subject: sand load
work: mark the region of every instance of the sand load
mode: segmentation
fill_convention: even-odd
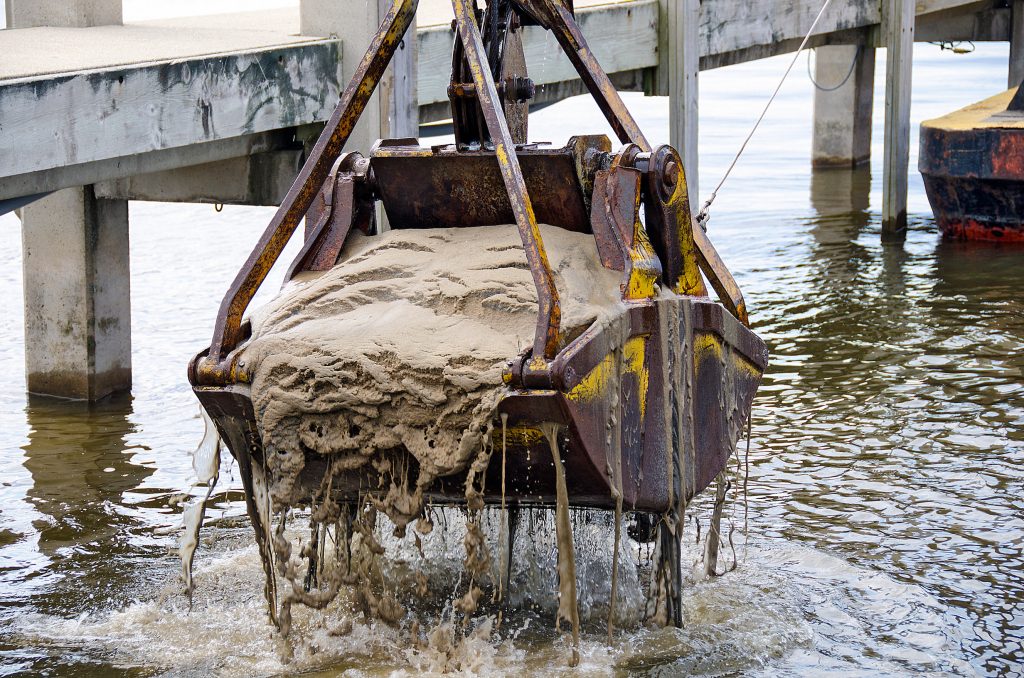
[[[394,474],[393,461],[406,453],[416,461],[408,486],[396,482],[380,506],[400,529],[421,512],[424,492],[440,477],[464,472],[483,447],[504,388],[501,375],[508,361],[531,342],[537,315],[536,291],[515,225],[458,229],[393,230],[378,236],[351,235],[334,269],[289,284],[278,297],[253,315],[253,335],[242,357],[252,374],[252,399],[267,455],[271,498],[276,507],[308,502],[299,480],[309,454],[326,456],[335,472],[376,466],[382,480]],[[619,274],[601,266],[593,236],[542,225],[541,229],[562,302],[562,344],[620,307]]]
[[[457,505],[465,513],[464,568],[449,608],[468,621],[489,584],[502,604],[519,511],[557,508],[559,618],[579,630],[570,509],[614,511],[617,536],[623,511],[643,516],[633,533],[654,543],[650,590],[656,623],[682,625],[680,536],[687,503],[725,471],[767,363],[767,347],[750,329],[743,294],[711,242],[692,217],[683,159],[673,147],[650,145],[592,55],[568,2],[521,2],[453,3],[455,40],[451,85],[454,143],[422,148],[415,139],[382,139],[366,153],[345,148],[351,132],[415,17],[417,0],[398,0],[389,11],[300,174],[223,298],[210,344],[190,363],[188,379],[235,458],[264,567],[271,618],[287,637],[292,601],[322,609],[346,586],[365,615],[398,624],[405,615],[376,557],[384,554],[377,517],[384,512],[400,538],[415,518],[412,542],[431,532],[436,509]],[[535,87],[526,70],[521,29],[532,24],[553,32],[622,144],[618,149],[603,135],[574,136],[561,148],[528,140],[527,115]],[[278,299],[243,322],[243,314],[304,218],[305,238]],[[502,567],[497,578],[479,516],[488,502],[501,508]],[[296,521],[295,505],[310,506],[311,538],[293,550],[284,525]],[[367,238],[381,209],[398,230]]]

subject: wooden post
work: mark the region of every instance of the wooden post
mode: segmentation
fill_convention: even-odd
[[[1013,0],[1011,7],[1011,21],[1009,67],[1008,72],[1008,88],[1018,87],[1024,79],[1024,0]]]
[[[817,167],[854,167],[870,160],[870,155],[875,59],[875,51],[872,47],[852,45],[819,47],[814,50],[815,59],[814,130],[812,150],[812,166]]]
[[[663,23],[666,27],[662,34],[660,56],[662,62],[661,77],[667,78],[670,101],[670,144],[679,151],[683,161],[692,212],[696,213],[699,208],[698,162],[699,92],[698,84],[700,64],[700,32],[699,28],[700,10],[700,0],[668,0],[664,5]]]
[[[912,69],[912,55],[915,19],[915,0],[884,0],[882,29],[887,49],[883,181],[882,235],[884,240],[902,241],[905,237],[907,218],[907,207]]]
[[[417,60],[416,27],[414,24],[400,45],[392,63],[381,83],[381,111],[383,136],[394,138],[415,138],[419,136],[419,109],[417,93]],[[385,14],[392,4],[392,0],[378,0],[378,20]]]

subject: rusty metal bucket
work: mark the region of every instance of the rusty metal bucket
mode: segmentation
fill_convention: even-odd
[[[725,467],[748,416],[768,358],[764,343],[750,330],[741,292],[702,229],[692,222],[682,159],[669,145],[652,149],[593,57],[573,17],[571,5],[554,0],[492,0],[480,18],[471,0],[454,0],[457,33],[451,94],[456,144],[423,149],[413,140],[381,140],[367,156],[340,152],[415,13],[416,0],[396,0],[299,177],[222,302],[211,346],[190,362],[188,379],[237,461],[259,542],[264,538],[253,496],[253,472],[264,465],[264,450],[251,399],[248,374],[237,358],[250,333],[242,314],[303,217],[307,220],[305,242],[288,275],[332,268],[353,227],[372,234],[378,200],[394,228],[469,227],[516,222],[537,290],[538,316],[533,346],[512,357],[504,376],[505,394],[494,414],[495,442],[506,454],[492,456],[484,486],[505,491],[485,493],[485,501],[504,501],[512,505],[554,505],[556,493],[550,446],[541,431],[543,424],[557,424],[570,504],[581,507],[630,510],[675,516],[661,533],[666,544],[675,540],[672,578],[679,580],[678,536],[672,536],[685,501],[708,486]],[[532,88],[523,64],[520,29],[532,23],[552,30],[624,145],[614,152],[607,137],[575,137],[563,149],[526,144],[526,113]],[[622,311],[610,322],[593,326],[560,349],[558,296],[537,223],[593,234],[603,267],[621,272]],[[429,494],[436,503],[465,502],[464,476],[440,478]],[[340,500],[356,501],[367,484],[360,471],[332,484]],[[309,453],[301,483],[313,493],[327,468],[325,458]],[[709,299],[706,282],[721,300]]]
[[[688,201],[681,173],[671,186],[665,169],[681,161],[669,146],[645,154],[632,145],[613,155],[606,137],[576,137],[562,149],[519,148],[519,158],[539,221],[575,231],[593,233],[604,266],[621,272],[622,311],[615,321],[590,328],[547,360],[537,361],[533,349],[511,359],[505,377],[507,392],[494,415],[495,432],[504,430],[506,468],[496,459],[488,470],[487,487],[499,487],[503,469],[508,503],[551,505],[555,495],[550,448],[538,425],[552,422],[563,429],[563,455],[571,505],[612,509],[619,490],[626,509],[658,513],[669,509],[672,499],[687,498],[705,488],[724,467],[746,418],[766,364],[766,346],[735,316],[705,295],[688,220]],[[288,275],[331,267],[353,226],[370,230],[375,196],[379,196],[392,224],[403,228],[462,227],[507,223],[512,215],[509,197],[496,189],[501,181],[493,151],[460,152],[453,146],[426,149],[395,142],[381,142],[366,160],[356,153],[343,158],[320,194],[317,218]],[[190,374],[197,394],[236,457],[248,456],[247,463],[262,464],[263,449],[248,389],[249,376],[235,366],[233,384],[203,384],[198,368],[208,352],[194,360]],[[464,477],[441,478],[430,495],[438,503],[464,501]],[[319,486],[327,461],[310,452],[303,481],[311,496]],[[355,501],[366,484],[358,473],[333,483],[341,500]],[[684,460],[683,477],[672,479],[673,458]],[[743,309],[735,297],[729,300],[734,309]],[[611,484],[622,478],[621,490]]]

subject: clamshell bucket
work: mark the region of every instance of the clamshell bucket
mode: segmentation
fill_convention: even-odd
[[[371,234],[379,200],[393,228],[451,228],[516,223],[537,291],[538,317],[533,344],[509,360],[504,376],[504,394],[494,414],[495,448],[484,485],[504,488],[504,495],[488,491],[483,499],[517,505],[554,505],[556,493],[551,446],[543,433],[554,424],[571,506],[676,515],[689,497],[706,488],[725,467],[748,416],[768,358],[764,343],[749,329],[741,292],[700,226],[693,224],[681,158],[670,146],[651,148],[588,48],[568,6],[556,0],[494,0],[478,19],[473,1],[454,0],[457,33],[451,89],[456,144],[424,149],[413,140],[381,140],[367,156],[340,151],[414,16],[416,0],[399,0],[388,14],[335,113],[270,225],[223,300],[211,346],[194,359],[188,372],[193,388],[238,462],[258,540],[264,539],[254,498],[253,477],[264,465],[264,447],[253,408],[247,370],[238,360],[250,332],[241,315],[302,218],[306,218],[305,242],[288,275],[331,269],[353,227]],[[521,27],[532,24],[552,30],[624,145],[614,151],[607,137],[575,137],[563,149],[526,144],[526,111],[533,89],[522,60]],[[537,223],[593,235],[603,267],[619,272],[621,304],[609,320],[597,323],[566,344],[559,345],[559,300]],[[433,503],[465,503],[465,475],[440,478],[428,493]],[[333,491],[340,500],[355,502],[368,485],[362,470],[334,482]],[[327,461],[310,452],[300,483],[311,492],[320,485]],[[721,301],[708,297],[708,282]]]

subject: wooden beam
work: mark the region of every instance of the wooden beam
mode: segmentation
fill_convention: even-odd
[[[167,171],[277,150],[293,149],[296,130],[292,128],[230,138],[183,147],[179,147],[73,165],[51,168],[14,176],[0,177],[0,201],[40,193],[47,193],[64,188],[115,180],[136,175]]]
[[[667,16],[669,47],[667,55],[671,60],[668,66],[670,106],[670,143],[682,156],[692,212],[696,213],[699,208],[698,158],[699,96],[698,80],[700,63],[699,54],[699,38],[700,0],[677,0],[670,3]]]
[[[1009,6],[997,6],[995,2],[984,2],[969,7],[930,13],[926,15],[919,15],[915,27],[915,42],[968,41],[981,42],[1010,41],[1011,10]]]
[[[1008,75],[1008,88],[1018,87],[1024,79],[1024,0],[1013,0],[1011,7],[1010,49]]]
[[[251,53],[202,57],[0,83],[0,158],[0,178],[43,170],[254,134],[328,119],[340,95],[339,43],[330,40]]]
[[[701,55],[707,57],[743,50],[762,45],[770,45],[788,40],[800,40],[808,33],[821,7],[822,2],[776,2],[772,0],[751,0],[743,2],[732,0],[705,0],[701,4]],[[847,2],[833,3],[816,27],[814,35],[820,35],[878,24],[880,19],[877,1],[854,0]]]
[[[887,47],[886,70],[886,97],[884,142],[882,232],[883,239],[901,241],[905,238],[907,219],[907,200],[908,186],[913,39],[915,22],[914,0],[883,0],[883,33]]]
[[[103,199],[136,200],[200,203],[276,206],[280,204],[301,168],[304,157],[302,149],[295,149],[256,154],[246,157],[233,158],[174,170],[141,174],[95,184],[95,197]]]

